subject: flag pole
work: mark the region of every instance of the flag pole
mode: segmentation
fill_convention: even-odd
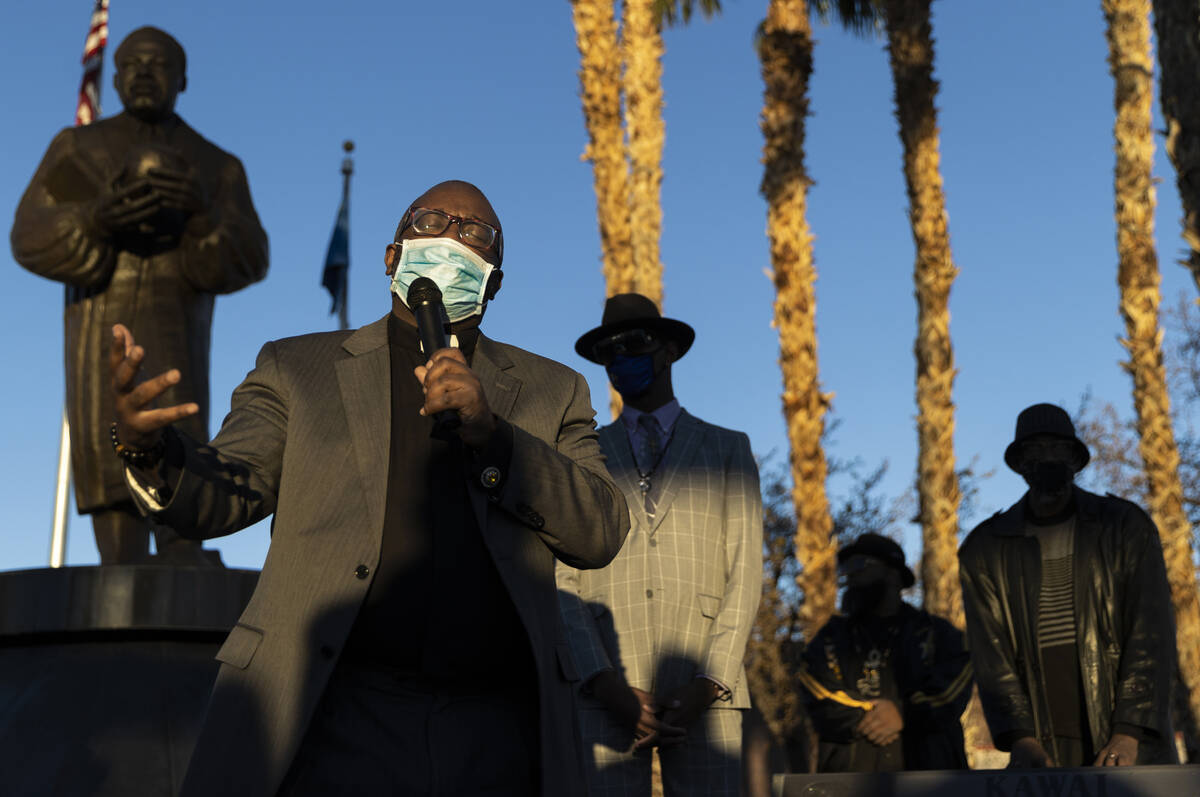
[[[347,140],[342,143],[346,155],[343,160],[341,170],[343,177],[343,202],[348,214],[350,183],[354,167],[352,155],[355,146],[353,140]],[[348,272],[344,277],[346,285],[339,310],[339,321],[340,329],[344,330],[349,328],[348,317]]]
[[[95,0],[82,58],[83,72],[76,105],[75,126],[87,125],[100,115],[100,82],[104,52],[108,37],[108,16],[109,0]],[[49,562],[49,567],[58,568],[64,566],[68,525],[69,494],[71,481],[70,440],[70,428],[65,404],[61,424],[59,454],[56,478]],[[64,300],[68,305],[72,292],[72,286],[65,287]]]

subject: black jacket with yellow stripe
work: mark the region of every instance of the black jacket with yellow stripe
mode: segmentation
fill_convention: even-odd
[[[899,741],[887,748],[878,748],[855,730],[876,697],[864,694],[860,684],[866,652],[855,646],[853,620],[843,616],[832,617],[807,647],[799,677],[802,694],[820,741],[817,770],[826,772],[949,769],[967,768],[960,717],[971,695],[972,671],[962,632],[943,619],[903,603],[886,664],[895,685],[904,722]]]

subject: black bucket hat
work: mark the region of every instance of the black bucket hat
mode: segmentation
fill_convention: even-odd
[[[1090,453],[1087,447],[1077,436],[1072,422],[1067,412],[1059,406],[1047,403],[1040,403],[1028,407],[1018,415],[1013,442],[1006,448],[1004,455],[1005,462],[1014,472],[1018,472],[1016,465],[1021,443],[1037,435],[1048,435],[1072,442],[1081,461],[1080,470],[1090,461]]]
[[[673,341],[678,345],[680,358],[689,350],[696,336],[691,326],[681,321],[662,317],[657,306],[651,299],[636,293],[615,294],[607,299],[604,307],[601,325],[585,333],[576,341],[575,350],[581,357],[599,364],[604,364],[595,357],[594,348],[596,343],[615,334],[632,329],[643,329]]]
[[[911,569],[907,566],[904,552],[900,545],[890,538],[877,534],[868,532],[861,535],[849,545],[839,550],[837,556],[837,560],[840,565],[854,555],[860,554],[878,558],[900,572],[903,578],[902,587],[907,588],[912,586],[915,582],[915,577]]]

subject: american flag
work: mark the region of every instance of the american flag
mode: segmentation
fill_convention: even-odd
[[[82,57],[83,75],[78,95],[78,101],[75,119],[76,126],[89,124],[100,115],[100,82],[104,52],[108,38],[108,14],[109,0],[95,0],[94,7]]]

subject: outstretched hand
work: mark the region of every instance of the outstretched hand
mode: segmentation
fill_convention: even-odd
[[[151,407],[156,399],[172,386],[180,381],[181,375],[179,369],[172,369],[140,383],[136,381],[145,356],[145,350],[135,343],[132,333],[122,323],[113,326],[109,357],[109,365],[114,401],[118,437],[123,444],[136,449],[147,450],[153,448],[161,438],[163,428],[179,420],[199,413],[199,405],[192,402],[161,408]]]

